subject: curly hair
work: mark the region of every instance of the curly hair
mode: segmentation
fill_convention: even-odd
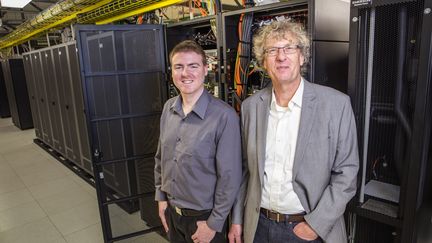
[[[281,39],[285,39],[285,36],[289,33],[293,35],[293,37],[297,39],[300,50],[304,58],[305,65],[309,60],[310,54],[310,41],[304,28],[300,23],[293,22],[289,20],[283,20],[281,21],[273,21],[271,24],[261,27],[255,35],[253,39],[253,51],[256,58],[260,67],[262,67],[265,55],[264,49],[265,49],[266,40],[270,38],[275,38],[279,40]]]
[[[175,54],[182,52],[194,52],[197,54],[201,55],[203,64],[204,66],[208,64],[207,63],[206,55],[202,47],[194,41],[190,40],[186,40],[179,43],[174,47],[170,53],[169,58],[169,59],[172,64],[172,59]]]

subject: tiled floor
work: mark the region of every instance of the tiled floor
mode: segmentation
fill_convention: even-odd
[[[95,190],[89,185],[39,147],[33,143],[34,133],[33,129],[22,131],[13,125],[10,118],[0,120],[0,243],[95,243],[103,242],[103,239]],[[139,213],[128,214],[115,205],[110,207],[111,222],[114,235],[129,233],[146,228],[144,222],[140,220]],[[143,242],[152,243],[167,242],[154,232],[143,236],[119,242]]]

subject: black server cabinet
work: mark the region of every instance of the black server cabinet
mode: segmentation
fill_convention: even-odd
[[[23,61],[25,74],[26,76],[28,92],[30,104],[31,111],[34,125],[35,134],[37,138],[42,140],[43,138],[42,134],[41,121],[41,113],[39,112],[38,103],[38,95],[36,89],[35,82],[35,78],[31,70],[31,59],[30,55],[26,54],[28,55],[23,55]]]
[[[49,105],[48,101],[47,94],[45,87],[45,82],[42,70],[43,69],[41,57],[41,52],[34,52],[29,54],[30,61],[30,65],[31,69],[27,72],[32,73],[33,78],[32,80],[35,88],[34,91],[36,96],[38,112],[39,112],[42,138],[43,142],[52,147],[53,147],[52,125],[51,124]]]
[[[250,69],[252,56],[251,52],[252,44],[252,36],[262,23],[282,18],[289,18],[304,25],[311,40],[311,57],[304,76],[308,81],[332,87],[347,93],[348,63],[349,19],[349,2],[336,0],[303,1],[297,0],[247,8],[230,12],[222,13],[222,19],[223,29],[222,34],[224,58],[223,56],[222,82],[225,87],[225,99],[236,107],[247,96],[264,87],[270,82],[269,78]],[[245,62],[241,69],[246,75],[239,80],[235,78],[236,59],[239,59],[241,63]],[[242,28],[242,37],[238,32]],[[240,23],[242,27],[238,28]],[[244,50],[238,53],[240,49]]]
[[[62,130],[64,134],[64,156],[68,159],[76,164],[80,167],[82,167],[79,142],[76,121],[77,121],[75,104],[73,98],[73,92],[77,92],[72,87],[72,83],[74,80],[71,79],[71,71],[68,58],[67,45],[60,45],[62,46],[57,46],[52,49],[53,65],[55,73],[57,89],[58,105],[60,109],[60,113],[62,124]],[[74,81],[79,83],[79,79]]]
[[[75,42],[67,43],[25,53],[23,54],[25,71],[30,78],[27,80],[29,88],[29,93],[31,100],[31,106],[35,119],[35,129],[37,138],[52,149],[58,154],[72,162],[79,168],[93,176],[85,113],[77,51]]]
[[[431,15],[432,1],[428,0],[411,1],[407,0],[382,1],[352,1],[351,6],[350,35],[349,90],[356,118],[358,132],[361,168],[359,175],[359,187],[357,195],[349,205],[351,235],[353,242],[384,243],[398,242],[405,243],[421,242],[417,236],[417,229],[431,227],[430,216],[426,221],[422,214],[431,208],[424,207],[430,200],[430,189],[431,167],[430,154],[432,83]],[[432,237],[428,237],[423,242],[432,242]]]
[[[162,26],[156,25],[144,25],[140,26],[77,26],[77,42],[83,86],[92,160],[95,176],[103,171],[103,177],[96,178],[96,184],[102,213],[106,204],[105,194],[107,188],[113,189],[121,198],[144,193],[148,196],[140,198],[142,217],[150,225],[158,224],[157,217],[157,206],[154,200],[154,179],[153,175],[154,161],[153,157],[156,150],[159,133],[159,119],[166,96],[165,44]]]
[[[84,104],[83,89],[81,81],[80,70],[77,50],[75,43],[67,45],[67,52],[70,69],[72,94],[72,98],[74,106],[74,111],[76,118],[76,129],[75,134],[77,132],[80,146],[80,152],[82,169],[93,175],[93,169],[91,159],[90,145],[89,141],[88,130],[86,122],[86,116]]]
[[[54,149],[63,155],[65,154],[63,126],[62,121],[62,111],[60,108],[59,103],[58,81],[56,76],[52,53],[51,49],[47,49],[40,52],[41,56],[42,66],[42,72],[46,94],[47,100],[48,110],[49,110],[52,132],[52,145]]]
[[[3,75],[3,71],[0,65],[0,117],[3,118],[10,117],[10,111],[8,99],[7,94],[4,77]]]
[[[9,103],[12,120],[15,125],[16,126],[21,129],[26,129],[33,128],[33,122],[31,112],[27,87],[22,58],[10,58],[12,59],[2,60],[2,66],[3,72]]]

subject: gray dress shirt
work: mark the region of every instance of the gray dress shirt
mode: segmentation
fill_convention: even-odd
[[[214,230],[220,232],[231,209],[239,189],[242,173],[240,128],[238,116],[232,107],[220,100],[215,98],[205,90],[191,112],[185,116],[182,107],[182,100],[180,96],[172,98],[165,103],[160,123],[160,135],[158,148],[155,158],[155,185],[156,189],[155,200],[160,201],[168,201],[173,205],[178,207],[199,210],[213,210],[207,221],[208,226]]]

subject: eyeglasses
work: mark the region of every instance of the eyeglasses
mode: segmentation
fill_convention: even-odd
[[[296,50],[301,48],[301,46],[299,45],[287,45],[283,47],[271,47],[264,50],[265,53],[269,56],[276,56],[279,52],[280,49],[282,49],[284,54],[293,54],[297,51]]]

